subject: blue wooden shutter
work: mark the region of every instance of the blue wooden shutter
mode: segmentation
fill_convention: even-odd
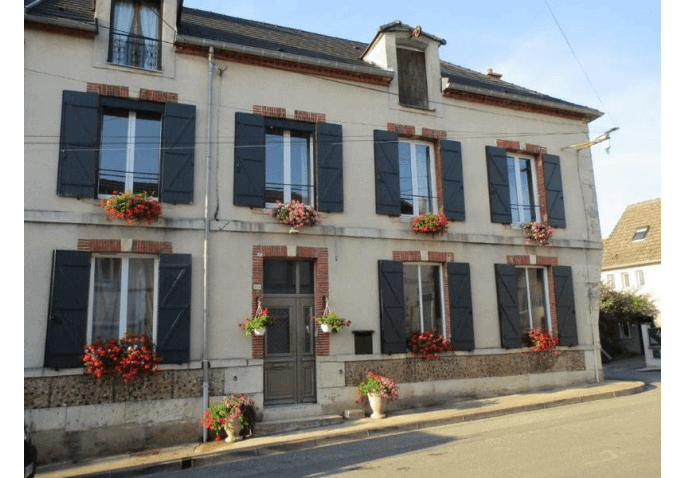
[[[99,116],[98,95],[94,93],[86,93],[71,91],[63,91],[62,116],[61,123],[57,194],[61,196],[84,197],[95,197],[96,191],[96,173],[98,165],[99,139]]]
[[[190,334],[191,312],[191,262],[192,258],[190,254],[162,254],[159,261],[158,310],[158,330],[156,340],[156,349],[166,363],[182,363],[190,361]]]
[[[556,308],[560,345],[567,346],[574,346],[578,345],[577,323],[575,313],[572,268],[569,266],[553,266],[553,273],[555,292]]]
[[[391,216],[401,216],[400,193],[399,162],[398,153],[398,134],[381,130],[374,130],[374,144],[376,196],[376,213]]]
[[[405,328],[405,308],[403,282],[403,262],[380,260],[378,264],[379,293],[381,317],[381,353],[406,353],[406,346],[407,334]]]
[[[565,213],[560,164],[560,157],[548,154],[543,154],[543,162],[547,203],[548,221],[551,226],[564,228],[566,226]]]
[[[501,336],[501,343],[504,348],[518,348],[523,346],[522,334],[518,303],[516,270],[515,266],[507,264],[495,264],[496,286]]]
[[[162,171],[160,199],[167,203],[191,204],[193,200],[194,178],[194,165],[196,109],[194,105],[187,105],[170,102],[166,103],[163,121],[162,150]]]
[[[449,291],[449,298],[451,321],[451,342],[454,350],[474,350],[474,331],[471,290],[470,267],[468,263],[447,263]]]
[[[440,143],[441,152],[443,193],[443,212],[449,220],[458,221],[465,221],[465,204],[463,184],[463,173],[462,162],[461,143],[456,141],[444,140]]]
[[[497,223],[512,224],[512,217],[506,153],[505,149],[491,146],[486,147],[490,202],[491,212],[491,221]]]
[[[323,212],[343,212],[344,208],[343,175],[343,149],[342,126],[337,124],[323,123],[317,123],[316,131],[317,165],[317,210]]]
[[[265,207],[265,161],[266,157],[265,146],[265,130],[264,117],[256,115],[237,112],[235,116],[234,169],[234,205],[238,206],[259,207]]]
[[[55,250],[53,258],[52,280],[44,359],[44,368],[74,368],[82,365],[81,358],[86,339],[90,274],[90,253],[83,251],[73,251]]]

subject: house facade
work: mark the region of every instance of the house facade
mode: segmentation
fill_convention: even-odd
[[[661,303],[661,197],[629,205],[625,210],[609,237],[603,240],[603,258],[601,274],[602,282],[612,288],[619,290],[628,290],[649,296],[658,310],[658,315],[653,320],[653,325],[657,328],[661,328],[661,315],[659,311]],[[639,324],[625,322],[617,324],[617,330],[612,332],[612,338],[618,346],[628,352],[640,354],[645,352],[647,357],[653,355],[650,349],[650,340]]]
[[[401,398],[390,410],[461,397],[487,396],[602,380],[597,317],[602,250],[590,151],[566,148],[588,139],[588,124],[602,113],[508,83],[492,71],[482,74],[440,60],[441,38],[397,21],[380,27],[367,44],[185,8],[182,1],[43,0],[25,8],[25,133],[27,137],[25,148],[25,265],[24,414],[45,461],[199,439],[198,420],[209,399],[244,392],[256,400],[260,420],[339,414],[355,405],[355,387],[370,369],[398,381]],[[125,385],[85,375],[80,359],[83,347],[99,337],[120,336],[128,331],[149,333],[164,360],[159,376]],[[121,190],[150,192],[161,202],[162,218],[151,225],[110,221],[103,214],[99,201]],[[317,209],[322,223],[293,233],[269,215],[276,203],[296,200]],[[406,339],[425,330],[446,336],[454,350],[435,362],[409,356]],[[529,352],[522,335],[532,327],[549,329],[560,338],[560,357],[552,364]],[[419,234],[412,231],[412,217],[441,211],[450,222],[446,235]],[[279,320],[262,336],[245,337],[237,324],[265,307]],[[547,247],[526,243],[521,224],[542,221],[557,228]],[[311,320],[329,308],[353,323],[338,333],[325,333]]]

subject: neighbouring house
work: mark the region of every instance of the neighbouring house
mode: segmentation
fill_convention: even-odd
[[[601,112],[511,84],[491,70],[483,74],[440,60],[439,48],[448,48],[439,35],[397,21],[382,26],[364,43],[187,8],[178,0],[25,0],[25,79],[24,240],[25,244],[24,415],[45,462],[196,440],[203,436],[198,421],[208,399],[242,391],[255,399],[260,421],[339,414],[355,406],[355,386],[370,369],[398,381],[401,399],[390,404],[390,411],[462,397],[491,396],[602,380],[598,327],[598,297],[602,251],[591,152],[567,147],[588,140],[588,126]],[[127,385],[86,375],[80,359],[83,347],[100,337],[120,337],[127,331],[147,332],[164,360],[159,376]],[[132,225],[105,217],[99,201],[123,190],[149,192],[159,200],[163,214],[158,222]],[[276,203],[296,200],[317,209],[322,223],[292,232],[269,215]],[[424,330],[446,336],[454,349],[435,362],[408,355],[408,337]],[[551,363],[528,351],[526,330],[546,327],[560,338],[560,356]],[[263,307],[280,319],[262,336],[245,337],[237,324]],[[413,217],[443,212],[450,224],[446,234],[414,233]],[[353,323],[337,333],[324,333],[313,321],[327,306]],[[547,245],[526,242],[522,224],[539,220],[557,229]]]
[[[661,302],[661,197],[651,200],[635,203],[627,207],[608,238],[603,239],[603,255],[601,279],[604,284],[618,290],[629,290],[638,294],[648,294],[659,311]],[[649,346],[650,341],[642,331],[639,323],[629,321],[616,323],[616,329],[604,329],[604,338],[626,353],[643,354]],[[661,313],[651,320],[656,328],[661,328]]]

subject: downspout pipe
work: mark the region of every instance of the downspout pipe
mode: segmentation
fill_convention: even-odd
[[[213,113],[212,108],[213,103],[212,96],[213,89],[214,53],[214,48],[210,45],[208,53],[208,85],[207,130],[207,139],[205,169],[204,221],[203,266],[203,356],[202,360],[203,392],[203,409],[209,408],[209,376],[208,345],[208,240],[210,229],[209,202],[211,154],[212,144],[211,138],[212,132],[212,117]],[[203,442],[208,442],[208,429],[203,426]]]

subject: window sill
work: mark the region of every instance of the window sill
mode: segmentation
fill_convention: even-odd
[[[436,109],[435,108],[431,108],[419,106],[403,104],[398,102],[398,106],[404,109],[408,109],[408,110],[424,112],[431,113],[435,113]]]
[[[113,63],[107,60],[106,65],[113,68],[120,69],[127,71],[131,71],[139,73],[146,73],[154,75],[159,75],[160,77],[163,73],[163,69],[149,69],[132,65],[121,64],[119,63]]]

